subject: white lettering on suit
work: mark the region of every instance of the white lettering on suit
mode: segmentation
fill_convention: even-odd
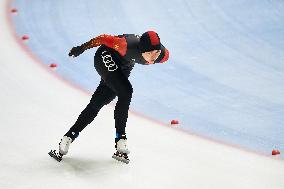
[[[105,65],[108,69],[108,71],[114,71],[118,69],[118,67],[113,60],[113,59],[110,53],[106,51],[103,51],[101,55],[103,61]]]

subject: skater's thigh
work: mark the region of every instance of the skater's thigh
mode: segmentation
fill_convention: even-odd
[[[131,69],[126,71],[121,69],[121,63],[120,61],[114,53],[108,48],[104,46],[101,46],[97,51],[95,57],[95,64],[94,66],[106,85],[113,91],[118,95],[130,94],[133,91],[132,86],[128,79]]]
[[[94,65],[96,70],[103,80],[106,80],[107,77],[114,72],[121,68],[119,67],[120,63],[120,60],[115,55],[112,50],[104,46],[101,46],[97,51],[95,56],[94,59]]]
[[[127,93],[128,94],[132,94],[133,90],[132,86],[129,80],[128,79],[120,69],[119,69],[109,74],[105,81],[106,85],[116,93],[116,95],[123,95]]]
[[[109,103],[116,97],[116,93],[109,87],[108,87],[103,79],[101,79],[101,81],[99,85],[96,90],[92,96],[90,103],[93,105],[91,106],[100,107],[101,107]]]

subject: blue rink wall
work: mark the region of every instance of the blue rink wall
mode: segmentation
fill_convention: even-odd
[[[99,83],[100,79],[93,66],[93,58],[96,48],[87,51],[77,58],[70,58],[67,54],[72,47],[83,43],[100,34],[115,34],[130,33],[141,34],[147,30],[154,30],[158,32],[162,42],[170,51],[170,58],[167,63],[146,66],[136,65],[130,77],[134,90],[131,109],[165,123],[169,123],[173,119],[177,119],[181,122],[180,127],[192,132],[263,153],[270,154],[272,149],[276,148],[284,152],[284,41],[284,1],[259,0],[248,1],[222,1],[218,0],[206,1],[181,0],[169,1],[119,1],[63,0],[59,1],[51,0],[13,0],[10,7],[16,7],[19,12],[13,18],[14,25],[19,36],[26,34],[30,36],[30,40],[26,44],[32,51],[44,64],[57,63],[59,68],[55,71],[68,80],[79,85],[92,93]]]

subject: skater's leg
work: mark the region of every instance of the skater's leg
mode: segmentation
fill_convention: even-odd
[[[119,68],[118,70],[109,75],[109,76],[106,80],[106,82],[107,86],[113,90],[116,94],[118,96],[118,100],[116,104],[114,114],[116,131],[118,138],[125,134],[125,129],[128,117],[128,112],[132,96],[133,90],[132,86],[128,79],[122,72]]]
[[[123,63],[113,52],[113,51],[106,47],[102,45],[97,51],[95,57],[95,67],[100,76],[103,78],[106,84],[111,90],[115,92],[116,96],[118,96],[118,100],[116,104],[114,114],[116,131],[118,135],[125,135],[125,129],[128,116],[128,111],[132,96],[133,89],[131,84],[128,79],[132,66],[128,69],[122,69],[121,66]]]
[[[110,103],[115,97],[116,96],[114,91],[107,86],[105,84],[103,80],[101,80],[100,84],[97,88],[94,94],[93,94],[89,104],[87,106],[81,113],[75,123],[65,135],[65,136],[71,137],[73,141],[83,129],[94,120],[101,108],[105,105]]]
[[[101,81],[100,85],[98,86],[89,103],[86,108],[82,111],[74,125],[72,126],[68,132],[64,135],[59,144],[59,155],[57,156],[54,151],[53,153],[51,150],[50,155],[53,157],[58,160],[62,159],[62,156],[67,154],[70,145],[84,128],[93,121],[94,117],[95,118],[102,107],[112,101],[115,97],[115,93]]]
[[[95,67],[97,71],[104,80],[107,86],[114,91],[117,96],[118,96],[118,100],[116,104],[114,113],[116,133],[117,135],[115,141],[115,146],[118,152],[123,154],[123,158],[127,161],[127,155],[129,152],[126,145],[126,137],[125,130],[128,117],[128,112],[132,96],[133,90],[132,86],[128,79],[128,77],[133,67],[124,68],[122,69],[123,62],[110,50],[104,47],[100,47],[96,53],[95,60]]]

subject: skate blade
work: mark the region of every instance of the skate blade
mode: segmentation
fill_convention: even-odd
[[[128,164],[130,161],[128,158],[123,157],[123,155],[119,154],[120,155],[115,154],[111,157],[114,159],[121,162]]]
[[[130,151],[128,150],[116,150],[120,153],[123,154],[128,154],[126,155],[130,154]]]
[[[62,156],[60,154],[56,153],[56,150],[51,150],[48,154],[57,161],[60,162],[62,160]]]

